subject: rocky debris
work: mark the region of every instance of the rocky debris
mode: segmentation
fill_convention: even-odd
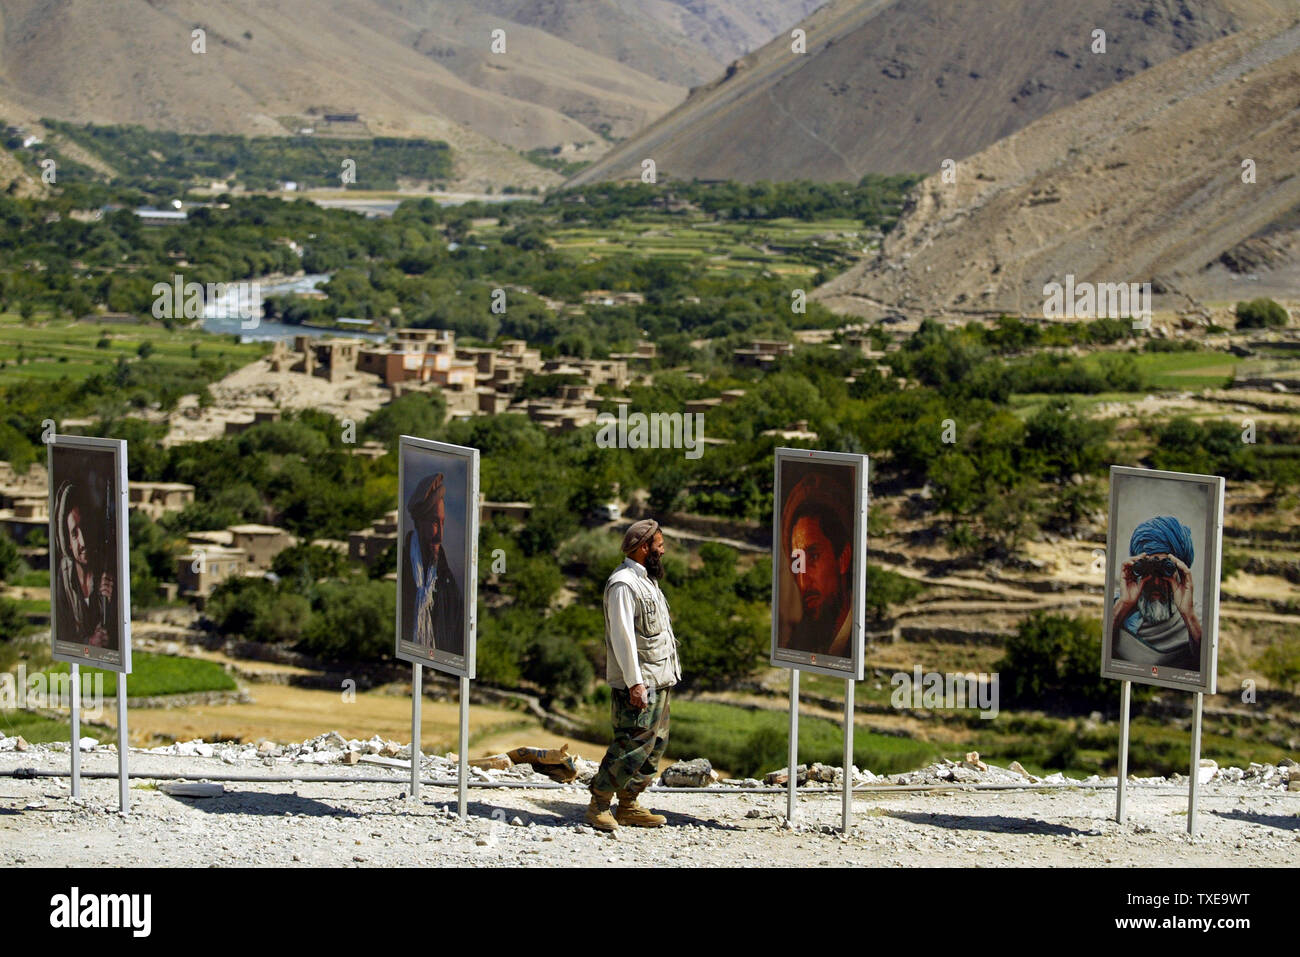
[[[227,765],[253,764],[269,768],[308,765],[341,765],[349,768],[365,762],[410,773],[410,746],[375,736],[368,740],[348,739],[335,730],[300,743],[279,744],[264,740],[255,743],[207,742],[197,739],[149,749],[131,749],[139,753],[218,760]],[[1059,771],[1040,777],[1029,773],[1017,760],[1005,768],[983,761],[977,752],[968,752],[961,762],[945,759],[912,771],[882,777],[854,766],[851,770],[853,785],[1001,785],[1015,787],[1050,785],[1083,787],[1114,786],[1114,776],[1069,777]],[[522,748],[475,762],[471,778],[486,785],[495,782],[548,784],[557,780],[577,788],[589,784],[600,764],[566,752],[568,747],[557,749]],[[1210,758],[1201,762],[1197,781],[1282,791],[1300,791],[1300,763],[1285,757],[1277,765],[1253,763],[1246,768],[1220,767]],[[663,788],[700,787],[739,790],[786,786],[789,778],[786,767],[770,772],[762,778],[719,778],[707,758],[678,762],[663,771],[658,782]],[[797,767],[797,784],[840,789],[844,781],[841,767],[816,763]],[[441,782],[455,781],[458,771],[456,754],[421,755],[421,773]],[[30,745],[19,736],[0,736],[0,752],[26,751],[35,757],[68,752],[68,741]],[[1185,774],[1174,774],[1168,777],[1129,775],[1130,784],[1159,786],[1188,784]],[[82,738],[81,749],[107,755],[115,751],[115,745],[101,745],[94,738]]]
[[[159,785],[157,789],[174,797],[211,798],[219,797],[225,794],[224,784],[213,782],[166,782]]]
[[[660,785],[666,787],[707,787],[717,783],[719,779],[717,772],[713,769],[710,761],[705,758],[697,758],[689,761],[679,761],[662,772],[659,779]]]
[[[786,786],[789,781],[789,771],[787,766],[769,773],[763,778],[763,783],[768,786]],[[796,769],[796,786],[801,786],[807,783],[808,770],[806,765],[798,765]]]
[[[1011,772],[1022,776],[1027,779],[1032,783],[1037,783],[1040,779],[1026,771],[1018,761],[1013,761],[1007,769]]]
[[[84,752],[93,752],[97,748],[99,744],[98,740],[92,737],[83,737],[79,739],[79,749]]]
[[[515,748],[504,755],[508,762],[528,765],[535,771],[559,783],[569,783],[579,776],[579,771],[575,758],[569,754],[569,747],[566,742],[560,749],[543,749],[528,747]]]
[[[498,770],[503,770],[511,767],[514,762],[506,754],[499,754],[480,758],[470,759],[469,763],[472,768]]]

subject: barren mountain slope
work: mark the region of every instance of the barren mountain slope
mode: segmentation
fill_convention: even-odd
[[[441,135],[457,147],[484,147],[484,138],[518,148],[597,139],[597,130],[627,136],[681,99],[686,84],[667,83],[533,27],[501,20],[466,0],[437,4],[383,0],[282,0],[276,4],[226,0],[7,0],[0,15],[0,101],[12,101],[25,113],[101,123],[137,123],[176,130],[282,134],[294,128],[310,112],[358,112],[369,130]],[[491,30],[506,26],[507,52],[490,52]],[[193,53],[191,30],[205,29],[206,52]]]
[[[707,49],[717,62],[715,69],[691,84],[713,79],[724,65],[762,46],[803,19],[824,4],[827,0],[614,0],[621,8],[667,27],[670,32],[694,39]]]
[[[962,159],[1041,117],[1199,45],[1242,29],[1300,13],[1300,0],[1209,0],[1194,5],[1173,0],[1078,0],[1066,5],[1028,0],[834,0],[800,24],[807,32],[807,53],[792,53],[789,31],[728,68],[727,75],[693,92],[687,101],[570,181],[575,184],[636,176],[645,157],[654,158],[661,176],[691,178],[856,180],[866,173],[928,172],[947,158]],[[1105,30],[1105,52],[1092,53],[1096,29]]]
[[[1152,281],[1177,292],[1181,276],[1193,279],[1220,254],[1292,212],[1300,201],[1300,21],[1286,27],[1260,28],[1223,39],[1163,64],[1072,107],[1055,112],[956,166],[956,183],[946,184],[937,173],[918,186],[904,215],[877,255],[818,289],[814,296],[837,310],[867,315],[894,308],[910,314],[1015,312],[1041,315],[1045,284],[1072,274],[1078,282]],[[1243,183],[1244,160],[1253,160],[1256,182]]]

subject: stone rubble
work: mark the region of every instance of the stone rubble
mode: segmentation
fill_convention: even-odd
[[[387,759],[377,763],[400,770],[399,759],[409,764],[410,745],[374,736],[368,740],[348,739],[335,730],[302,742],[283,744],[266,740],[249,743],[195,739],[147,749],[131,748],[138,753],[215,759],[232,766],[250,765],[277,768],[308,765],[356,767],[363,756]],[[920,769],[881,776],[855,766],[851,770],[854,788],[874,786],[993,785],[1028,787],[1039,785],[1114,786],[1115,776],[1068,777],[1060,771],[1041,776],[1030,773],[1016,760],[1005,768],[983,761],[977,752],[968,752],[961,762],[945,759]],[[720,778],[706,757],[678,761],[663,770],[656,784],[664,788],[705,787],[734,791],[785,786],[789,777],[785,766],[768,773],[762,778]],[[1200,761],[1198,784],[1232,784],[1279,791],[1300,791],[1300,763],[1285,757],[1277,765],[1252,763],[1247,768],[1221,767],[1209,758]],[[554,785],[553,781],[524,762],[496,768],[501,761],[478,759],[470,770],[470,779],[485,784],[504,782]],[[799,787],[838,789],[843,786],[843,768],[814,762],[797,768]],[[456,754],[421,756],[421,772],[438,780],[453,781],[459,771]],[[23,751],[35,755],[68,752],[68,743],[30,744],[20,737],[0,735],[0,752]],[[578,778],[566,787],[585,788],[597,772],[600,763],[573,755]],[[1187,775],[1176,773],[1166,777],[1129,775],[1130,784],[1156,786],[1173,784],[1186,786]],[[113,752],[116,747],[86,736],[78,743],[85,752]]]

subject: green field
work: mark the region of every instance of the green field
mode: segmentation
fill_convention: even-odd
[[[195,369],[202,360],[209,359],[243,365],[255,360],[266,351],[267,345],[259,343],[239,344],[230,337],[213,335],[198,329],[168,329],[160,324],[140,322],[74,321],[63,320],[25,323],[14,313],[0,314],[0,387],[25,383],[38,384],[67,377],[74,383],[111,368],[121,359],[146,363],[159,371],[185,371]],[[150,343],[154,351],[147,359],[138,358],[137,351],[143,342]],[[107,348],[96,348],[103,337],[108,339]]]
[[[762,272],[811,277],[821,269],[839,270],[861,256],[863,248],[874,241],[859,221],[841,218],[806,222],[788,218],[760,221],[717,221],[701,216],[644,215],[632,220],[622,219],[608,227],[555,228],[549,235],[552,247],[597,258],[628,257],[688,262],[703,259],[711,269],[742,277]],[[486,239],[499,230],[499,226],[476,231]]]
[[[785,711],[756,709],[719,703],[676,699],[671,704],[671,732],[667,749],[668,758],[687,760],[706,756],[714,765],[737,777],[758,776],[787,765],[788,741],[788,715]],[[894,773],[914,769],[937,759],[941,748],[929,742],[874,732],[859,725],[854,734],[854,764],[877,773]],[[843,756],[842,725],[822,718],[804,716],[799,724],[799,762],[841,765]],[[605,707],[589,716],[590,741],[607,741],[609,736],[608,711]]]
[[[0,713],[0,731],[7,737],[21,736],[30,743],[70,742],[70,721],[47,717],[31,711],[18,709],[2,709]],[[106,741],[116,737],[116,729],[90,722],[83,719],[80,724],[80,731],[83,736],[90,736]]]
[[[1222,388],[1231,383],[1234,371],[1242,359],[1225,351],[1195,352],[1141,353],[1132,355],[1140,371],[1148,377],[1153,389],[1192,391],[1209,388]],[[1093,352],[1082,358],[1085,364],[1099,369],[1103,353]]]
[[[127,679],[128,697],[144,697],[212,691],[232,691],[237,689],[237,683],[219,664],[201,659],[136,652],[132,656],[132,672]],[[116,673],[83,666],[80,670],[83,689],[89,687],[94,675],[102,675],[103,696],[110,697],[116,696]],[[70,665],[60,662],[50,668],[47,673],[69,673]]]

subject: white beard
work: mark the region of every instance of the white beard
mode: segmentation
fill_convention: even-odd
[[[1175,609],[1171,601],[1148,598],[1145,591],[1138,597],[1138,610],[1144,622],[1152,624],[1162,623],[1170,619],[1175,614]]]

